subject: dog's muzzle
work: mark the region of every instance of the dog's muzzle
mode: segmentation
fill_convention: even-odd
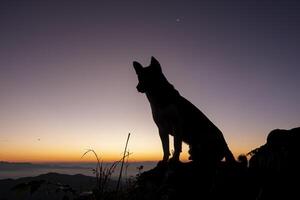
[[[145,93],[145,89],[142,85],[138,84],[136,88],[137,88],[138,92],[143,93]]]

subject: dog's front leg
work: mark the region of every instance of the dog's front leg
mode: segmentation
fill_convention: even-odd
[[[172,160],[175,161],[179,161],[180,154],[182,150],[182,139],[181,135],[174,135],[174,153],[172,157]]]
[[[168,131],[164,128],[159,128],[159,134],[161,139],[163,150],[163,157],[162,162],[167,162],[169,158],[170,154],[169,149],[169,138]]]

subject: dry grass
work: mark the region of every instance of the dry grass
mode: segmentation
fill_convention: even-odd
[[[92,153],[95,157],[97,162],[96,165],[95,169],[93,169],[93,173],[95,174],[96,178],[96,188],[94,192],[97,197],[97,199],[103,199],[104,196],[108,189],[109,182],[111,181],[111,177],[114,172],[115,172],[116,168],[120,163],[121,165],[118,180],[115,191],[116,195],[119,192],[120,188],[120,184],[122,179],[123,169],[125,161],[128,162],[128,158],[130,154],[127,150],[128,144],[130,137],[130,133],[129,133],[127,138],[125,147],[122,158],[119,160],[114,162],[109,166],[104,166],[104,165],[103,161],[101,161],[98,155],[93,149],[89,149],[83,154],[81,158],[82,158],[89,153]],[[125,173],[127,169],[125,165]]]

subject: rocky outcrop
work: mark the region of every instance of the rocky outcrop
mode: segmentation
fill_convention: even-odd
[[[268,199],[300,199],[298,183],[300,179],[300,164],[299,160],[300,156],[300,128],[295,128],[290,130],[276,129],[272,131],[268,134],[266,144],[250,152],[251,157],[249,163],[249,171],[252,173],[255,180],[252,189],[257,192],[257,200]]]
[[[170,200],[181,199],[205,199],[258,200],[281,199],[300,199],[299,192],[298,183],[300,179],[299,172],[300,168],[299,164],[300,146],[300,128],[296,128],[289,130],[283,130],[277,129],[270,132],[268,136],[265,144],[249,153],[250,159],[248,167],[245,155],[240,157],[235,165],[229,165],[224,162],[219,163],[216,169],[212,169],[200,163],[202,162],[176,163],[168,163],[164,165],[159,165],[151,170],[145,172],[140,175],[136,183],[136,187],[133,191],[132,199],[149,200],[162,200],[166,199]]]

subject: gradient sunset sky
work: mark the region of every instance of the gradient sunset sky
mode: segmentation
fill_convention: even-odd
[[[230,147],[235,155],[245,153],[265,143],[266,136],[274,128],[288,129],[300,126],[300,55],[300,6],[299,1],[284,0],[280,1],[174,1],[134,0],[106,1],[97,0],[77,1],[66,0],[54,1],[12,1],[0,1],[0,160],[9,161],[51,162],[58,161],[86,161],[94,158],[80,158],[86,149],[93,148],[105,161],[119,159],[123,150],[128,132],[132,133],[128,149],[133,153],[130,160],[159,160],[162,155],[161,144],[156,126],[153,121],[149,104],[145,96],[136,91],[137,78],[131,63],[136,60],[145,65],[149,64],[152,55],[160,61],[163,71],[168,79],[180,93],[206,114],[222,131]]]

